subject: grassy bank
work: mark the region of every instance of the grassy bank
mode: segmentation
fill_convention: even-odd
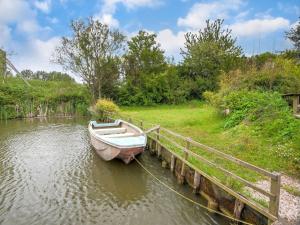
[[[298,143],[291,143],[287,146],[275,142],[271,138],[267,139],[260,136],[252,129],[246,125],[240,125],[234,128],[228,129],[225,128],[225,118],[221,115],[212,107],[200,102],[193,102],[183,105],[171,106],[167,105],[151,107],[125,107],[121,109],[123,113],[132,117],[142,120],[157,124],[170,129],[200,142],[216,148],[235,157],[271,171],[277,171],[284,172],[291,175],[299,175],[299,172],[293,163],[291,163],[291,157],[299,156],[300,146]],[[200,150],[196,150],[198,153],[207,157],[240,175],[248,180],[255,181],[261,178],[257,174],[249,172],[229,163],[214,157]],[[207,167],[202,164],[198,165],[210,174],[226,180],[226,176],[219,173],[216,174],[215,169]],[[231,182],[229,179],[225,182]]]
[[[0,82],[0,119],[7,119],[27,117],[61,115],[85,115],[90,102],[90,97],[87,89],[84,85],[78,84],[72,81],[54,81],[32,80],[28,80],[30,86],[26,85],[20,78],[10,77],[5,80],[5,82]]]

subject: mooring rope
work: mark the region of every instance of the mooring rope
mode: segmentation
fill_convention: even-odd
[[[246,222],[247,221],[240,220],[236,218],[229,216],[220,212],[209,208],[187,197],[177,191],[171,187],[169,186],[158,178],[143,165],[138,159],[134,157],[135,161],[150,175],[161,184],[171,191],[188,201],[200,207],[209,211],[210,212],[212,212],[227,218],[234,221],[242,223],[248,225],[254,225],[254,224]]]

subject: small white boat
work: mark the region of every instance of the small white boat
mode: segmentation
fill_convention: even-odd
[[[90,121],[88,128],[90,135],[92,145],[95,149],[98,155],[103,159],[107,161],[117,158],[121,159],[127,164],[134,159],[134,156],[139,154],[143,152],[146,145],[147,139],[146,135],[141,129],[134,125],[122,120],[117,120],[113,123],[98,123],[95,121]]]

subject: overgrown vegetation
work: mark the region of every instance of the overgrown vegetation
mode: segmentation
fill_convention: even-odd
[[[4,83],[0,83],[0,115],[1,119],[5,119],[40,116],[61,115],[87,115],[87,108],[90,103],[90,96],[85,86],[71,81],[47,81],[35,79],[29,81],[30,86],[26,85],[23,80],[17,77],[7,77]]]
[[[92,114],[95,119],[102,119],[106,117],[109,117],[118,113],[120,109],[119,108],[112,100],[108,99],[98,99],[95,105],[93,105],[90,109],[90,110]]]

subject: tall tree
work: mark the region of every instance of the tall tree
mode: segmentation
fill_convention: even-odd
[[[215,90],[217,87],[217,79],[222,70],[227,72],[237,66],[240,57],[242,53],[241,47],[236,45],[236,39],[232,37],[231,30],[222,28],[224,20],[217,19],[216,21],[210,22],[210,20],[206,20],[206,26],[203,30],[199,30],[197,34],[189,32],[185,36],[185,49],[180,51],[184,58],[183,64],[187,72],[185,75],[194,81],[193,85],[196,86],[193,93],[194,97],[201,97],[202,92],[209,90]]]
[[[119,57],[122,51],[125,38],[125,36],[117,30],[112,30],[107,26],[92,18],[90,18],[86,21],[82,20],[72,21],[71,26],[73,33],[71,37],[63,37],[61,41],[61,45],[56,48],[56,53],[54,59],[55,62],[62,65],[66,69],[80,76],[88,86],[94,99],[102,97],[103,88],[105,83],[115,83],[119,76],[120,69],[118,63],[120,62]]]
[[[166,61],[164,55],[164,51],[160,47],[156,40],[156,34],[151,34],[145,31],[139,31],[139,33],[128,41],[128,49],[124,56],[123,70],[124,74],[124,78],[123,83],[120,90],[120,95],[119,101],[123,104],[132,104],[147,105],[159,102],[162,97],[160,96],[161,94],[157,91],[156,80],[160,77],[160,73],[166,70],[167,66]]]
[[[128,42],[128,50],[124,57],[124,66],[125,74],[127,79],[132,81],[136,85],[141,83],[144,75],[157,74],[165,70],[166,66],[166,61],[164,55],[164,51],[160,48],[160,44],[156,40],[156,34],[151,34],[145,31],[139,31],[139,33],[135,36]]]
[[[298,23],[295,27],[290,29],[290,31],[286,32],[286,38],[290,40],[293,44],[296,50],[299,51],[300,51],[300,16],[299,19]]]

